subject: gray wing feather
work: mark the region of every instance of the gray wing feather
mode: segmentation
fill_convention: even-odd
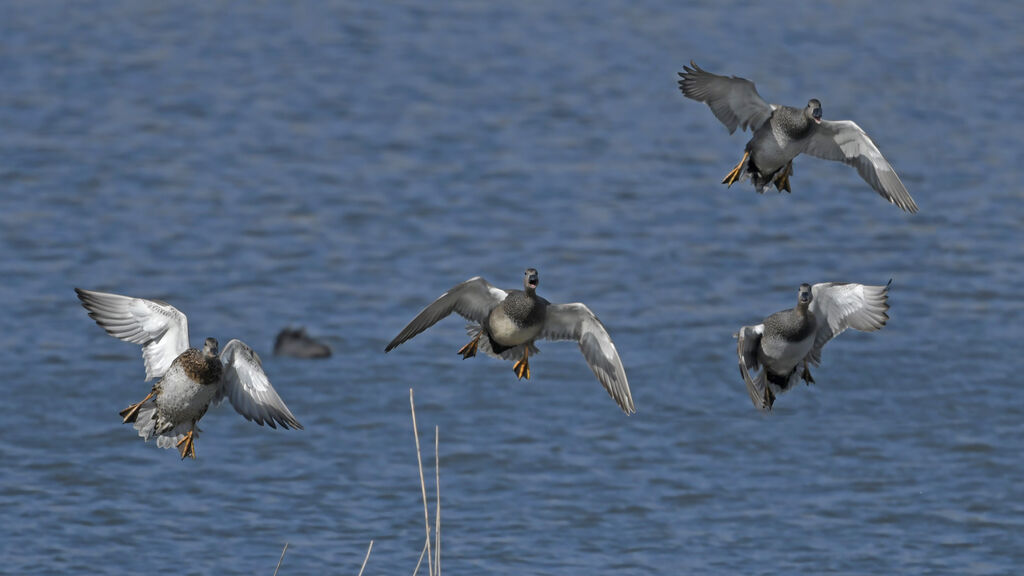
[[[283,428],[303,429],[302,425],[298,422],[272,386],[263,370],[261,360],[251,347],[237,339],[232,339],[222,350],[220,358],[224,366],[224,370],[220,387],[214,401],[220,403],[226,396],[236,411],[247,419],[262,425],[266,424],[273,428],[280,424]]]
[[[882,328],[887,323],[889,305],[887,301],[888,291],[892,281],[883,286],[877,286],[849,283],[820,283],[812,286],[812,300],[809,310],[814,314],[817,325],[814,344],[805,359],[815,365],[820,365],[821,351],[825,344],[848,328],[852,328],[863,331],[874,331]]]
[[[917,213],[918,207],[894,170],[873,141],[854,121],[823,121],[816,125],[814,132],[808,141],[805,153],[821,158],[845,163],[855,167],[861,177],[877,192],[891,203],[910,213]]]
[[[75,288],[76,293],[82,304],[89,312],[89,316],[110,335],[128,342],[142,345],[146,374],[146,381],[163,376],[174,360],[189,347],[187,317],[174,307],[164,302]]]
[[[385,348],[386,353],[422,332],[453,312],[457,313],[468,320],[481,324],[485,323],[491,310],[502,302],[506,296],[506,292],[491,285],[481,277],[474,277],[455,286],[421,311]]]
[[[772,406],[765,401],[767,383],[765,370],[761,369],[758,360],[758,351],[763,331],[763,323],[755,326],[743,326],[738,333],[733,336],[737,338],[737,351],[739,368],[751,400],[757,409],[763,411],[770,411]],[[751,377],[750,372],[756,372],[755,377]]]
[[[731,135],[739,127],[753,131],[762,125],[772,114],[774,107],[762,99],[751,81],[737,77],[726,77],[706,72],[691,61],[690,66],[684,66],[684,72],[680,72],[679,88],[686,97],[706,103],[714,114],[727,128]]]
[[[577,341],[584,357],[601,384],[627,415],[636,412],[625,372],[616,348],[604,326],[588,307],[581,303],[552,305],[547,308],[545,324],[539,337],[548,340],[570,340]]]

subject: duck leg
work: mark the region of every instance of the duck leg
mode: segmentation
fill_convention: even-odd
[[[793,173],[792,162],[791,160],[778,174],[775,179],[774,184],[779,192],[785,191],[791,193],[789,178]]]
[[[151,391],[144,399],[137,403],[132,405],[125,409],[119,412],[119,415],[123,417],[123,423],[131,423],[136,421],[141,406],[153,396],[155,392]]]
[[[523,355],[522,359],[516,362],[513,368],[519,380],[525,377],[528,381],[530,377],[530,372],[528,360],[529,350],[529,345],[525,344],[523,348]]]
[[[480,338],[478,334],[475,338],[461,348],[457,353],[462,355],[463,359],[467,359],[476,355]]]
[[[180,452],[182,460],[189,456],[194,460],[196,459],[196,455],[194,447],[194,429],[193,427],[176,445]]]
[[[721,182],[729,187],[739,179],[749,157],[749,151],[745,151],[741,160],[725,177]]]
[[[809,367],[806,361],[804,363],[804,368],[801,377],[805,382],[808,386],[815,382],[809,370]]]

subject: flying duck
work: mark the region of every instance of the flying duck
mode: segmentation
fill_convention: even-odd
[[[112,336],[142,346],[147,381],[159,378],[146,398],[120,412],[124,423],[132,423],[145,442],[155,437],[157,446],[163,448],[177,447],[182,458],[196,458],[194,442],[200,431],[196,425],[212,403],[218,404],[226,397],[242,416],[262,426],[303,429],[270,384],[258,355],[242,341],[233,338],[220,353],[218,341],[212,337],[206,339],[202,350],[189,347],[187,318],[183,313],[165,302],[75,288],[76,294],[93,319]]]
[[[588,307],[581,303],[552,304],[536,294],[539,279],[537,270],[531,268],[524,271],[524,290],[501,290],[480,277],[474,277],[453,287],[424,309],[386,346],[385,353],[390,351],[454,312],[470,321],[467,330],[471,340],[457,352],[465,359],[475,356],[478,349],[493,357],[516,361],[513,368],[519,379],[530,377],[529,356],[540,352],[533,342],[540,339],[577,341],[587,362],[602,385],[625,413],[635,413],[635,408],[624,369],[615,346],[604,326]]]
[[[754,406],[763,411],[771,411],[776,395],[787,391],[802,379],[809,385],[814,382],[807,363],[820,366],[822,346],[848,328],[864,331],[874,331],[883,327],[889,318],[886,312],[889,307],[887,300],[889,284],[882,286],[832,282],[800,285],[796,307],[773,314],[757,325],[742,327],[734,337],[738,339],[737,350],[740,371]],[[802,366],[800,374],[796,370]]]
[[[860,176],[885,199],[910,213],[918,212],[918,207],[891,166],[870,137],[853,121],[823,121],[821,102],[816,99],[809,100],[806,107],[800,108],[769,104],[762,99],[752,82],[742,78],[721,76],[707,72],[692,62],[680,74],[679,87],[686,97],[705,103],[732,134],[737,128],[750,129],[753,135],[746,145],[742,160],[721,181],[729,186],[738,180],[750,177],[759,194],[773,183],[778,191],[791,191],[789,180],[793,173],[792,160],[803,153],[829,160],[840,161],[856,168]]]

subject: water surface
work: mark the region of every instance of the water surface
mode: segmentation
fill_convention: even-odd
[[[727,2],[529,3],[524,6],[400,3],[40,3],[7,4],[0,22],[0,283],[4,418],[0,433],[0,557],[10,574],[270,574],[285,541],[291,543],[281,574],[356,573],[369,540],[376,541],[367,574],[411,573],[422,545],[423,521],[407,393],[415,387],[422,433],[440,427],[444,569],[452,574],[1006,574],[1024,565],[1024,407],[1017,350],[1024,320],[1020,116],[1024,11],[1018,4],[919,3],[778,3],[754,7]],[[74,299],[73,286],[165,299],[190,316],[192,340],[241,338],[263,354],[265,370],[306,431],[272,431],[248,423],[225,406],[206,415],[195,463],[142,443],[116,414],[147,392],[139,349],[106,337]],[[922,209],[912,217],[885,203],[846,166],[798,159],[791,196],[717,184],[741,155],[744,135],[730,137],[705,107],[678,94],[675,73],[692,58],[709,70],[752,78],[768,101],[796,105],[817,96],[828,118],[853,118],[875,138]],[[516,381],[509,364],[454,354],[465,341],[462,321],[452,318],[386,356],[382,348],[421,307],[455,283],[479,273],[500,286],[517,287],[527,266],[540,269],[542,295],[555,302],[584,301],[604,320],[623,355],[639,414],[626,418],[601,389],[572,343],[542,343],[529,383]],[[891,322],[876,334],[848,333],[827,347],[815,386],[782,396],[770,418],[752,409],[737,372],[733,331],[793,304],[799,283],[831,280],[882,283],[893,277]],[[270,356],[274,334],[291,322],[330,342],[334,357],[318,363]]]

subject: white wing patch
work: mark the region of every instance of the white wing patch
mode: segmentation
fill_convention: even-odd
[[[487,284],[487,288],[492,298],[500,302],[504,300],[507,296],[507,292],[492,285]],[[480,280],[484,280],[482,278],[478,277],[476,278]]]

